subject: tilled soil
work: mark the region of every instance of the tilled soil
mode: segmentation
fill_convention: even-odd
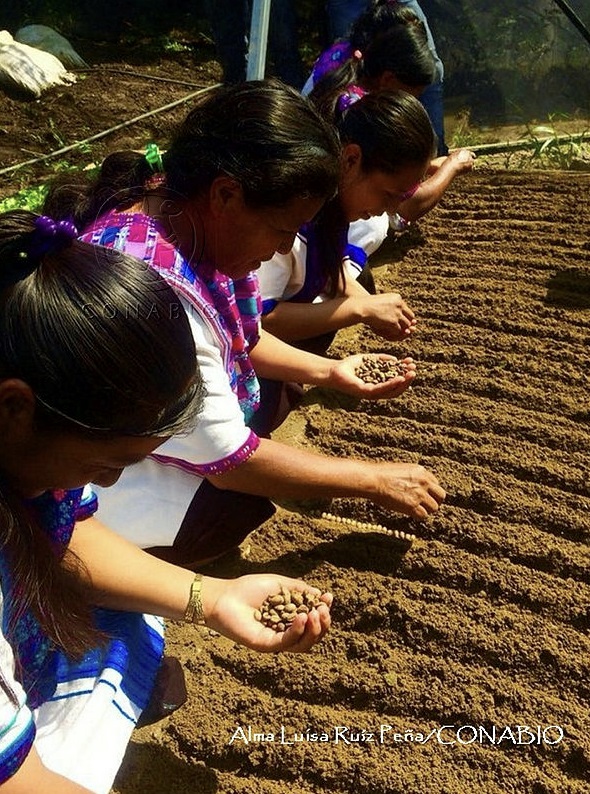
[[[136,733],[113,792],[120,794],[583,794],[590,790],[589,640],[590,610],[589,381],[590,303],[590,176],[561,172],[483,170],[481,164],[473,174],[459,178],[433,213],[395,240],[388,241],[373,263],[379,289],[400,291],[419,316],[418,330],[408,343],[388,346],[363,327],[338,334],[332,354],[384,352],[418,360],[418,376],[411,391],[388,403],[362,402],[314,388],[279,433],[290,443],[336,455],[419,461],[435,471],[449,494],[437,516],[420,525],[361,501],[287,505],[245,544],[244,558],[214,569],[222,576],[267,570],[296,575],[335,595],[332,632],[307,656],[261,656],[201,629],[171,624],[168,649],[185,662],[190,702],[166,721]],[[131,50],[115,54],[78,47],[89,62],[100,67],[71,87],[49,93],[39,102],[23,103],[0,96],[0,167],[7,167],[80,140],[176,99],[218,78],[218,67],[186,57],[146,57]],[[142,148],[152,138],[162,143],[191,104],[128,126],[83,149],[1,176],[0,198],[73,165],[83,166],[116,148]],[[322,512],[366,523],[362,526],[321,518]],[[387,532],[416,534],[412,545]],[[142,77],[141,73],[181,81],[168,83]]]
[[[180,625],[169,627],[169,650],[184,660],[191,702],[163,723],[137,732],[114,790],[118,794],[186,793],[253,794],[402,794],[584,794],[590,787],[589,639],[590,611],[589,379],[590,308],[590,177],[568,173],[479,171],[457,180],[439,207],[406,234],[387,243],[373,267],[379,289],[400,291],[419,315],[418,330],[407,344],[388,346],[363,327],[338,335],[332,353],[385,352],[419,361],[414,389],[391,402],[359,402],[314,388],[307,391],[305,403],[280,432],[287,441],[335,455],[419,461],[436,472],[449,494],[437,516],[421,524],[394,516],[361,500],[286,506],[247,542],[246,557],[218,569],[220,575],[266,570],[293,574],[335,594],[332,632],[307,656],[258,656],[206,631]],[[418,535],[412,546],[376,529],[318,518],[322,511]]]
[[[76,84],[49,90],[38,101],[23,101],[0,91],[0,200],[18,190],[47,180],[72,168],[83,168],[100,162],[109,152],[121,149],[144,149],[148,142],[155,140],[163,149],[176,124],[184,118],[194,104],[197,92],[216,83],[222,74],[216,62],[208,59],[210,48],[204,47],[198,58],[188,53],[169,54],[139,45],[125,47],[87,42],[74,42],[77,50],[90,65],[89,69],[78,72]],[[181,100],[181,104],[151,115],[145,115]],[[80,147],[68,148],[89,140]]]

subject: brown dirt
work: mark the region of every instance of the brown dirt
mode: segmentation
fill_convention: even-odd
[[[421,525],[391,515],[362,501],[285,507],[250,539],[248,559],[221,569],[221,575],[268,569],[298,575],[335,593],[333,630],[309,656],[261,656],[189,627],[171,626],[169,647],[182,658],[187,669],[191,703],[160,725],[137,732],[115,790],[117,794],[186,793],[253,794],[355,793],[456,794],[554,794],[587,792],[590,775],[590,721],[588,711],[590,513],[589,480],[590,243],[589,176],[565,173],[479,172],[458,181],[435,212],[382,251],[374,271],[381,289],[400,289],[420,316],[419,330],[408,345],[386,347],[366,329],[339,334],[332,352],[379,351],[413,355],[419,362],[419,376],[412,392],[389,403],[359,403],[313,388],[281,434],[284,439],[333,454],[420,461],[435,471],[449,492],[438,516]],[[368,532],[309,516],[312,507],[419,535],[410,548],[379,532]],[[450,727],[439,734],[453,745],[394,739],[429,733],[443,725],[496,728],[496,745],[485,740],[461,745]],[[562,727],[565,737],[558,744],[516,744],[501,730],[518,726]],[[281,743],[281,725],[289,741],[295,733],[326,733],[330,741]],[[234,731],[250,726],[253,732],[274,735],[274,741],[245,743]],[[374,741],[335,742],[337,725],[348,729]],[[465,727],[459,738],[468,743],[474,732]],[[393,726],[379,743],[380,725]]]
[[[421,525],[389,514],[363,501],[285,506],[247,542],[248,556],[217,569],[222,576],[265,569],[297,575],[335,594],[333,631],[307,656],[267,656],[251,653],[203,630],[172,624],[168,650],[183,659],[191,702],[166,721],[136,732],[113,794],[345,794],[505,794],[584,794],[590,778],[589,658],[590,592],[589,400],[590,322],[590,177],[581,173],[480,170],[457,181],[438,208],[409,232],[386,245],[374,265],[379,288],[400,290],[419,315],[419,329],[409,344],[386,346],[364,328],[339,334],[332,349],[335,356],[355,351],[414,355],[420,372],[413,391],[389,403],[358,402],[314,388],[280,434],[290,442],[337,455],[420,461],[436,472],[449,494],[438,516]],[[184,88],[93,72],[81,83],[26,106],[2,98],[1,165],[19,161],[25,150],[48,151],[57,131],[65,144],[188,92]],[[110,138],[74,162],[87,162],[113,147],[142,146],[152,135],[161,140],[185,108]],[[411,548],[384,534],[312,517],[313,508],[417,534]],[[514,744],[502,728],[561,726],[565,736],[560,743]],[[199,81],[191,64],[166,59],[132,67]],[[425,743],[416,740],[441,726],[496,726],[496,744],[450,728]],[[19,172],[0,184],[0,196],[48,174],[50,167]],[[327,733],[328,741],[281,743],[281,725],[289,742],[295,733]],[[232,734],[248,727],[275,740],[246,743]],[[337,725],[362,738],[367,741],[336,742]],[[550,743],[558,736],[555,727],[545,735]],[[379,742],[380,725],[392,727]]]
[[[86,139],[147,112],[171,103],[218,81],[221,73],[210,47],[204,44],[198,52],[167,53],[149,42],[117,47],[112,45],[73,41],[76,49],[93,68],[89,71],[79,73],[76,85],[47,91],[39,101],[20,101],[0,93],[0,168],[12,166]],[[20,188],[35,184],[71,167],[81,167],[100,162],[108,152],[118,149],[143,148],[151,139],[163,145],[176,123],[183,119],[192,105],[188,102],[166,112],[126,127],[82,148],[0,176],[0,198],[10,195]]]

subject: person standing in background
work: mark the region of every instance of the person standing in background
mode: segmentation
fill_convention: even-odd
[[[223,69],[223,80],[226,84],[244,81],[246,77],[248,46],[248,37],[250,29],[251,5],[250,0],[207,0],[207,10],[219,59]],[[297,19],[293,0],[272,0],[271,6],[268,38],[269,50],[276,74],[282,81],[298,89],[304,84],[304,73],[298,45]]]
[[[352,25],[364,12],[381,5],[388,4],[409,7],[423,23],[426,29],[428,39],[428,43],[436,63],[437,76],[435,80],[420,96],[420,100],[427,111],[438,139],[437,152],[439,156],[448,154],[448,148],[445,141],[444,130],[443,88],[444,72],[444,66],[436,51],[435,43],[426,17],[417,0],[378,0],[369,4],[364,0],[327,0],[326,7],[328,19],[328,31],[332,40],[345,38],[350,34]]]

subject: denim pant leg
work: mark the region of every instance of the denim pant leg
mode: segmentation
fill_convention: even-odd
[[[305,76],[298,46],[298,28],[296,11],[293,0],[271,0],[268,41],[270,54],[274,64],[277,76],[284,82],[300,90],[305,80]]]
[[[363,13],[367,6],[367,0],[327,0],[326,7],[328,18],[328,32],[333,42],[333,40],[345,37],[348,33],[353,22]]]
[[[429,47],[434,57],[437,71],[437,80],[425,90],[419,99],[427,111],[438,139],[438,155],[448,154],[448,149],[445,142],[444,133],[443,81],[444,77],[444,66],[437,53],[434,40],[426,18],[417,0],[397,0],[401,4],[407,6],[424,24],[427,35]]]
[[[440,156],[448,154],[448,147],[445,140],[444,127],[444,115],[443,86],[442,81],[438,80],[424,91],[419,98],[428,114],[437,138],[437,154]]]
[[[249,4],[244,0],[208,0],[207,9],[218,56],[223,69],[224,82],[229,83],[242,81],[246,79],[247,36],[249,32],[249,21],[250,17]]]

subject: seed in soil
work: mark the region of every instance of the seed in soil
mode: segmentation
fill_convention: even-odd
[[[268,627],[278,632],[285,631],[298,614],[307,613],[316,608],[322,603],[320,597],[313,594],[309,591],[290,590],[282,585],[278,594],[269,595],[258,609],[254,611],[254,617]]]
[[[347,517],[338,516],[328,512],[323,512],[315,514],[324,519],[352,526],[362,531],[385,532],[388,536],[392,536],[397,539],[411,543],[416,540],[416,536],[412,533],[407,532],[400,530],[392,530],[382,525],[358,521]]]
[[[379,384],[406,374],[407,366],[403,361],[396,358],[390,359],[378,359],[367,356],[364,356],[360,365],[356,368],[355,373],[358,377],[366,383]]]

